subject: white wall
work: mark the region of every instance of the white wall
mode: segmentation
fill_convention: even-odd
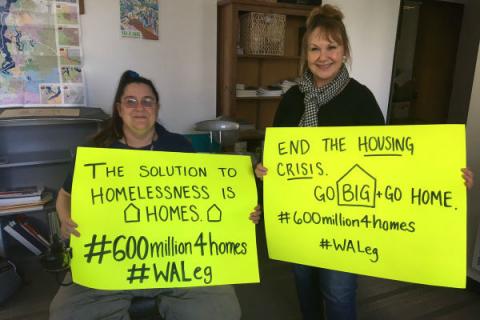
[[[112,102],[118,79],[124,70],[131,69],[154,81],[160,93],[161,101],[160,121],[170,130],[184,133],[190,131],[195,122],[215,118],[216,102],[216,55],[217,17],[216,0],[160,0],[160,22],[159,41],[155,41],[121,38],[119,30],[119,0],[85,0],[85,14],[81,16],[84,69],[88,91],[88,105],[100,107],[110,114]],[[345,21],[351,42],[353,59],[352,76],[369,87],[375,95],[380,106],[386,116],[387,110],[399,5],[399,0],[328,0],[324,2],[338,5],[343,11],[346,17]]]
[[[400,4],[400,0],[326,0],[325,3],[336,5],[341,9],[345,16],[344,22],[346,26],[349,37],[352,50],[352,69],[351,76],[370,88],[374,94],[385,116],[387,115],[393,61],[397,26]]]
[[[85,0],[85,14],[81,16],[83,53],[84,57],[84,72],[86,79],[89,106],[100,107],[110,114],[115,90],[120,76],[124,70],[131,69],[152,80],[156,85],[161,97],[160,122],[170,130],[177,132],[188,132],[195,122],[215,117],[216,107],[216,0],[160,0],[159,27],[159,41],[121,38],[119,28],[119,0]]]

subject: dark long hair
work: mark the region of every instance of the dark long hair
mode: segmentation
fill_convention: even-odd
[[[112,117],[107,121],[103,127],[92,139],[94,145],[100,147],[108,147],[115,141],[121,139],[123,136],[123,122],[119,114],[117,106],[120,103],[126,87],[132,83],[139,83],[147,85],[150,87],[158,103],[159,99],[159,95],[152,81],[141,76],[136,71],[127,70],[122,75],[119,81],[114,100],[112,107]]]
[[[343,14],[338,7],[327,4],[324,4],[312,10],[306,22],[306,31],[303,38],[302,45],[302,52],[301,56],[302,64],[301,73],[308,69],[307,53],[308,51],[308,41],[310,36],[316,28],[320,27],[325,34],[327,38],[331,38],[344,47],[345,56],[347,61],[351,61],[351,53],[349,41],[345,26],[343,22],[344,15]]]

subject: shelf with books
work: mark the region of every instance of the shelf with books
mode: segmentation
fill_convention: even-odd
[[[25,186],[27,187],[7,188],[0,188],[0,205],[20,204],[21,203],[36,201],[41,199],[42,194],[44,191],[44,187],[38,186]]]
[[[0,237],[0,256],[10,256],[14,255],[19,256],[23,254],[38,256],[45,252],[49,246],[48,231],[43,224],[43,222],[40,218],[30,215],[23,214],[19,215],[4,217],[0,222],[0,228],[1,232]]]
[[[22,233],[29,231],[32,235],[44,243],[48,232],[45,221],[46,216],[45,213],[50,211],[55,210],[54,195],[53,191],[45,191],[43,187],[26,187],[24,188],[17,188],[0,191],[0,256],[9,257],[15,252],[19,252],[23,254],[28,253],[38,255],[38,251],[29,247],[29,243],[35,240],[28,240],[28,236],[22,236]],[[27,230],[22,231],[18,229],[20,227]],[[34,246],[38,249],[45,249],[42,247]]]
[[[3,196],[0,190],[0,216],[4,216],[13,215],[26,212],[36,211],[40,211],[44,210],[47,205],[53,200],[54,196],[54,191],[46,191],[42,188],[38,188],[40,194],[27,194],[23,196],[11,196],[7,195]]]
[[[265,1],[243,0],[223,0],[218,2],[217,11],[218,18],[217,53],[217,115],[229,117],[235,120],[247,120],[255,125],[258,130],[272,125],[273,117],[282,97],[237,97],[237,87],[239,83],[249,87],[266,88],[270,86],[275,86],[284,81],[292,81],[300,75],[301,53],[301,45],[304,32],[305,22],[313,6]],[[269,28],[268,25],[278,25],[278,28]],[[259,19],[248,18],[255,16]]]
[[[44,235],[48,235],[47,212],[55,209],[54,192],[59,190],[73,162],[73,151],[80,145],[87,145],[89,140],[100,128],[108,115],[99,108],[59,108],[40,107],[36,108],[6,108],[0,109],[0,136],[2,140],[0,147],[0,180],[2,189],[11,189],[28,186],[43,186],[52,193],[45,193],[37,202],[18,203],[8,208],[8,201],[0,202],[0,255],[13,256],[21,256],[31,252],[4,230],[4,227],[19,216],[26,215]]]
[[[38,256],[45,252],[49,245],[43,237],[39,238],[36,234],[31,232],[26,226],[21,224],[14,220],[10,220],[4,225],[3,229],[8,235],[12,237],[35,255]]]

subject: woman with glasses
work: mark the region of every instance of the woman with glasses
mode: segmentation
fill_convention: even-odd
[[[166,319],[216,319],[220,320],[229,319],[240,319],[240,308],[236,295],[232,286],[221,286],[190,288],[111,291],[97,290],[74,284],[60,289],[50,305],[50,319],[129,319],[128,310],[132,298],[136,296],[149,297],[161,296],[159,307],[161,315]],[[105,127],[93,138],[94,146],[125,149],[183,152],[193,152],[193,148],[188,140],[181,135],[169,132],[156,121],[158,116],[159,108],[159,95],[152,82],[133,71],[127,71],[121,76],[114,100],[112,117]],[[70,235],[81,236],[77,230],[78,225],[70,219],[72,178],[72,172],[58,193],[56,206],[61,224],[61,234],[64,239],[68,239]],[[256,207],[249,217],[254,223],[258,223],[260,210]],[[68,273],[65,283],[71,281],[71,277]]]

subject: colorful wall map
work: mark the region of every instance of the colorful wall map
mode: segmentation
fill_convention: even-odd
[[[82,67],[80,43],[79,9],[77,0],[2,0],[0,4],[0,107],[57,105],[62,106],[80,106],[85,105],[85,88]]]

